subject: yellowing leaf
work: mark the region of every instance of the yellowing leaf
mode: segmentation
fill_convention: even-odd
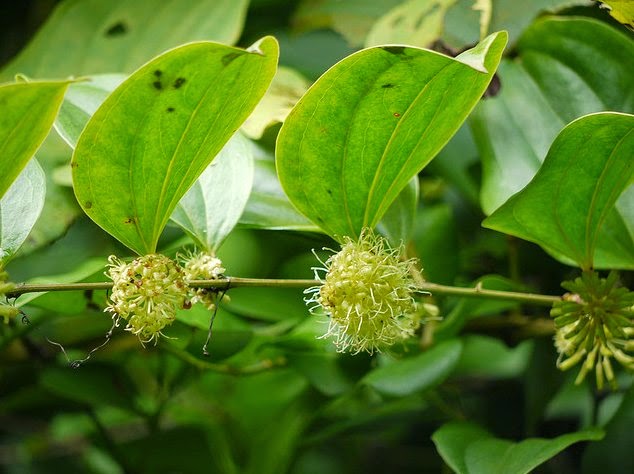
[[[608,1],[603,1],[601,6],[608,9],[611,16],[621,23],[633,28],[634,28],[634,0],[610,0]]]

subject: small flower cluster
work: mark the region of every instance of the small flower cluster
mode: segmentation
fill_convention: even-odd
[[[366,229],[356,242],[346,237],[340,251],[334,254],[323,264],[323,268],[314,268],[316,278],[324,284],[306,290],[308,304],[315,303],[311,310],[321,307],[330,316],[329,327],[324,337],[332,337],[339,352],[349,350],[355,354],[365,350],[371,354],[412,336],[421,324],[420,310],[412,295],[417,288],[410,274],[414,265],[414,260],[401,260],[402,248],[392,249],[385,239]],[[325,278],[321,278],[319,271],[325,272]]]
[[[224,278],[225,269],[222,265],[222,261],[214,255],[206,252],[190,253],[184,256],[179,256],[183,266],[185,280],[188,282],[194,280],[219,280]],[[194,291],[192,298],[192,303],[201,302],[208,310],[213,311],[219,298],[217,291],[201,288],[199,288]],[[228,295],[220,298],[228,299]]]
[[[8,276],[7,272],[3,270],[0,265],[0,297],[4,298],[9,292],[15,288],[15,284],[8,281]],[[10,319],[18,315],[20,310],[12,306],[0,303],[0,317],[3,318],[4,322],[8,323]]]
[[[122,262],[114,256],[109,257],[109,268],[105,275],[113,280],[113,288],[110,297],[111,302],[105,311],[113,313],[113,318],[117,326],[121,319],[126,320],[127,324],[125,330],[129,331],[138,336],[142,343],[157,342],[163,329],[174,321],[176,310],[189,306],[188,291],[183,271],[177,263],[165,256],[158,254],[150,254],[137,258],[129,263]]]
[[[555,346],[559,353],[557,365],[561,370],[567,370],[584,360],[575,383],[581,383],[590,370],[595,369],[597,388],[602,389],[606,379],[613,389],[617,387],[611,360],[613,358],[629,370],[634,369],[634,357],[627,353],[634,351],[634,340],[629,340],[634,334],[634,292],[618,285],[618,275],[612,271],[605,280],[593,272],[584,272],[581,277],[561,284],[569,291],[560,302],[554,303],[551,313],[556,325]]]

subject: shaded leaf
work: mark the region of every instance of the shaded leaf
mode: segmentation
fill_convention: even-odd
[[[483,429],[474,424],[463,422],[452,422],[444,425],[433,434],[432,438],[439,452],[447,464],[459,474],[525,474],[573,444],[581,441],[598,440],[604,436],[603,431],[598,429],[591,429],[563,435],[552,439],[532,438],[516,443],[494,437]]]
[[[542,166],[532,181],[520,192],[515,195],[483,222],[484,226],[534,242],[562,260],[574,262],[584,269],[597,268],[634,268],[634,242],[628,232],[622,232],[616,235],[601,233],[602,225],[611,213],[615,213],[614,204],[625,188],[631,185],[634,174],[634,116],[615,113],[597,113],[580,118],[563,129],[553,144]],[[598,245],[602,247],[601,260],[595,260],[595,250]]]
[[[466,52],[454,59],[427,50],[396,46],[370,48],[351,55],[334,66],[313,85],[288,116],[279,133],[276,150],[277,169],[281,184],[292,203],[305,215],[333,237],[358,236],[363,227],[374,227],[409,180],[427,164],[452,136],[475,105],[486,88],[498,63],[506,41],[506,35],[502,32],[490,36],[474,49]]]
[[[49,133],[62,102],[64,95],[69,83],[65,81],[51,82],[37,82],[6,84],[0,86],[0,105],[2,112],[0,119],[0,199],[5,193],[9,187],[35,153]]]
[[[393,246],[398,246],[402,243],[405,244],[409,241],[419,200],[419,185],[418,176],[415,176],[401,192],[394,201],[377,226],[377,230],[389,240]]]
[[[242,226],[254,228],[319,232],[319,228],[296,210],[289,200],[281,186],[275,170],[275,163],[273,157],[266,154],[259,148],[256,152],[254,164],[255,168],[254,179],[252,190],[243,213],[239,221]]]
[[[261,100],[242,126],[242,131],[249,137],[253,139],[260,139],[267,127],[277,123],[282,123],[292,108],[309,87],[309,81],[296,71],[290,68],[282,66],[278,68],[277,72],[273,79],[271,85]]]
[[[293,25],[300,30],[308,30],[326,28],[331,28],[341,34],[352,46],[362,46],[368,33],[376,21],[391,9],[398,6],[404,0],[384,0],[380,2],[373,0],[348,0],[344,2],[337,0],[303,0],[293,17]]]
[[[121,74],[104,74],[90,77],[88,81],[77,82],[70,85],[66,94],[55,123],[55,128],[67,144],[74,149],[81,133],[88,121],[110,93],[125,80],[126,76]]]
[[[634,113],[634,97],[631,93],[634,83],[631,72],[634,68],[634,40],[606,24],[589,18],[547,18],[536,21],[521,37],[517,46],[517,58],[503,61],[498,72],[502,85],[500,93],[495,97],[482,102],[472,116],[474,138],[482,155],[483,175],[481,202],[484,212],[489,215],[512,195],[522,189],[536,173],[555,137],[566,124],[583,115],[604,110]]]
[[[153,57],[166,50],[190,41],[209,40],[231,44],[238,40],[241,33],[248,0],[198,0],[194,2],[183,2],[179,0],[137,0],[133,2],[122,0],[69,0],[61,3],[29,44],[2,72],[2,77],[10,77],[16,73],[24,73],[31,77],[62,77],[73,75],[120,72],[131,72]]]
[[[209,42],[192,43],[170,50],[139,69],[109,96],[89,121],[78,142],[72,160],[75,194],[85,213],[109,233],[139,254],[155,252],[158,239],[175,206],[259,101],[274,75],[278,54],[277,44],[274,38],[267,36],[247,51]]]
[[[363,378],[362,382],[371,386],[383,394],[394,396],[404,396],[422,390],[428,389],[437,385],[447,378],[451,373],[459,360],[462,349],[462,344],[458,339],[443,342],[425,352],[413,357],[395,361],[371,371]]]
[[[226,237],[233,229],[241,216],[250,194],[253,181],[253,164],[252,147],[247,139],[238,132],[229,141],[176,206],[171,218],[191,236],[200,247],[214,253]]]
[[[26,239],[40,214],[43,207],[46,190],[46,178],[42,169],[36,160],[30,160],[20,174],[0,200],[0,268],[2,268],[15,253]]]
[[[457,0],[408,0],[393,8],[374,23],[365,40],[365,46],[373,46],[383,44],[404,44],[422,47],[428,47],[442,35],[445,13]]]

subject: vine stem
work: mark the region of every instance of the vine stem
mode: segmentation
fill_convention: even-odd
[[[420,292],[429,292],[435,295],[442,295],[514,301],[543,306],[550,306],[562,298],[557,296],[485,289],[480,284],[473,287],[456,287],[421,281],[417,283]],[[217,290],[225,290],[242,287],[265,287],[304,288],[321,285],[322,281],[307,279],[272,279],[232,278],[217,280],[194,280],[188,283],[193,288],[211,288]],[[65,291],[106,290],[113,288],[112,282],[96,282],[98,283],[42,284],[18,284],[10,291],[6,293],[6,297],[11,299],[27,293]]]

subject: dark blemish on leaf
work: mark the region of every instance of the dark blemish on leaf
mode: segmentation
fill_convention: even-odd
[[[386,46],[382,47],[382,49],[387,52],[393,54],[400,55],[404,54],[405,50],[405,47],[401,46]]]
[[[169,107],[165,110],[169,113],[171,113],[175,111],[175,108],[173,107]]]
[[[225,55],[221,58],[221,61],[224,66],[228,66],[232,61],[236,59],[242,55],[242,53],[237,52],[233,52]]]
[[[330,195],[332,195],[332,190],[331,189],[327,189],[326,192]]]
[[[135,219],[134,217],[127,217],[124,221],[125,224],[130,224],[134,223]]]
[[[71,161],[71,168],[75,168],[79,167],[79,164],[75,161]]]
[[[128,32],[128,28],[123,21],[119,21],[110,26],[105,32],[104,35],[107,37],[115,37],[123,35]]]
[[[385,89],[392,88],[395,86],[395,85],[391,83],[386,83],[388,84],[383,84],[381,87]]]
[[[158,90],[162,90],[163,86],[160,80],[157,80],[152,83],[152,84],[154,88]]]
[[[84,204],[84,208],[87,209],[91,209],[93,204],[92,203],[91,201],[86,201]]]
[[[173,86],[175,89],[179,89],[186,81],[186,79],[182,77],[179,77],[174,81]]]
[[[160,70],[155,70],[153,74],[158,78],[160,78],[162,75],[162,71]]]
[[[394,112],[393,115],[394,117],[398,118],[402,115],[400,113],[396,112]]]

